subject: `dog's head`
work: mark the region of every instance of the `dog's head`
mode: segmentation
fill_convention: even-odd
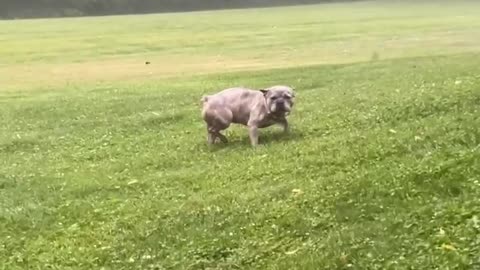
[[[294,104],[295,93],[293,88],[288,86],[279,85],[275,86],[260,90],[264,95],[266,102],[268,108],[271,113],[278,114],[286,114],[290,112]]]

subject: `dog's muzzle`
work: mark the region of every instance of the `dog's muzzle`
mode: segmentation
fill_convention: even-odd
[[[289,112],[291,109],[291,107],[287,102],[281,101],[277,102],[276,101],[275,108],[276,106],[276,111],[283,112]]]

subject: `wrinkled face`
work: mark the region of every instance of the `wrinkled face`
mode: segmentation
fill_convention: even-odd
[[[275,86],[262,90],[261,90],[264,94],[266,100],[267,106],[272,113],[279,114],[285,114],[290,112],[294,104],[294,100],[295,94],[293,89],[287,86]]]

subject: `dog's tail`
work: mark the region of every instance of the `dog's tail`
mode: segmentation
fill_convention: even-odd
[[[202,96],[201,100],[200,100],[202,104],[208,102],[209,96],[207,95],[203,96]]]

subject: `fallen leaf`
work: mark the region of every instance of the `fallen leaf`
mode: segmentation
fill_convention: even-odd
[[[445,250],[454,251],[457,249],[452,245],[448,244],[442,244],[441,248]]]
[[[286,255],[293,255],[298,252],[299,249],[297,247],[297,249],[290,251],[285,252]]]
[[[136,180],[133,180],[127,183],[127,185],[132,185],[138,183],[138,180],[134,179]]]
[[[292,192],[294,196],[299,196],[303,194],[303,191],[300,189],[292,189]]]
[[[472,222],[474,227],[476,228],[480,228],[479,224],[480,225],[479,219],[476,215],[472,217]]]

